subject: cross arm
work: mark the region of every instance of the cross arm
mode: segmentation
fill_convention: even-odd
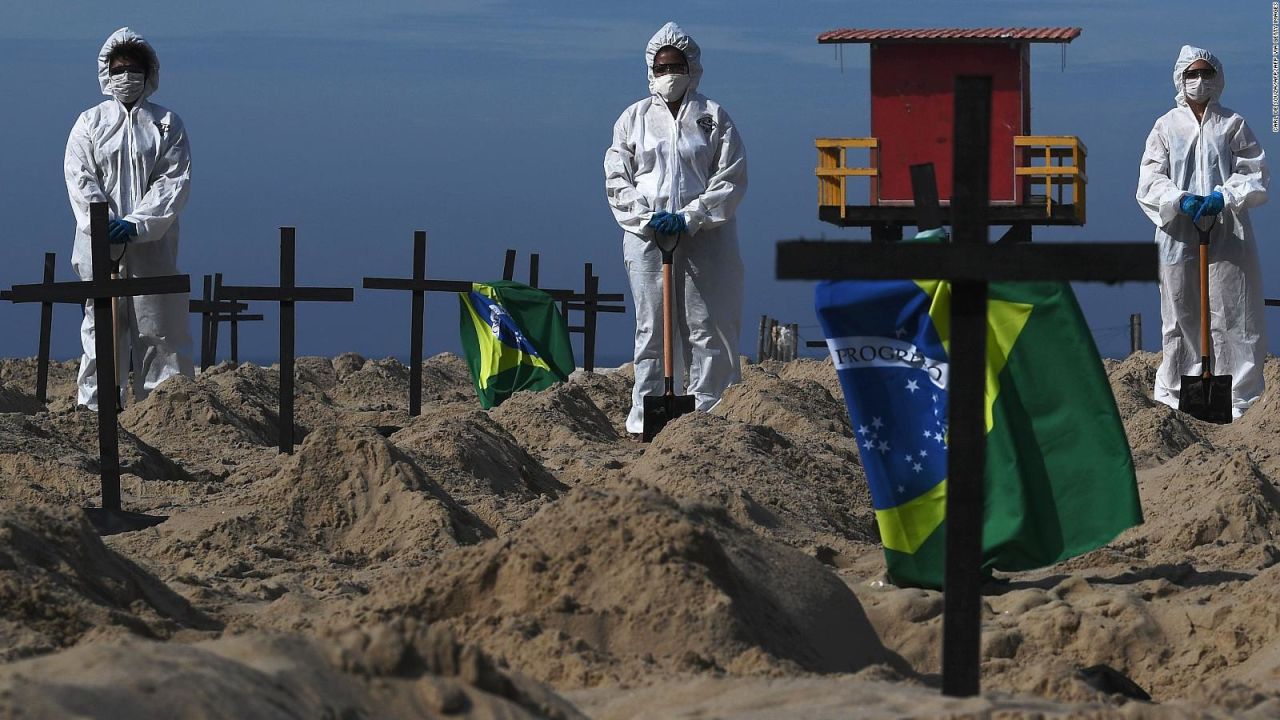
[[[778,279],[810,280],[935,278],[956,281],[1027,281],[1150,282],[1158,279],[1156,246],[1151,243],[1044,243],[1003,245],[936,243],[882,243],[811,241],[802,239],[777,243],[776,264]]]
[[[473,288],[473,283],[469,281],[441,280],[417,280],[409,278],[398,278],[364,277],[363,282],[364,289],[397,290],[414,290],[436,292],[470,292]]]
[[[243,302],[221,301],[189,300],[189,312],[195,313],[232,312],[238,312],[248,309],[249,305]]]
[[[14,303],[35,302],[81,303],[92,298],[126,297],[163,294],[190,293],[189,275],[177,275],[82,282],[78,281],[19,285],[12,286],[9,299]]]
[[[353,288],[329,287],[302,287],[284,288],[273,286],[238,286],[224,285],[221,289],[221,296],[229,300],[287,302],[310,301],[351,302],[354,298]]]

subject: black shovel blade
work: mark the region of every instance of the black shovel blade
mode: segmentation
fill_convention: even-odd
[[[1181,377],[1181,388],[1179,398],[1179,410],[1207,422],[1222,424],[1232,423],[1231,376],[1215,376],[1191,375]]]
[[[669,422],[682,415],[695,411],[695,398],[691,395],[683,395],[666,394],[655,396],[644,396],[644,412],[642,438],[642,442],[650,442]]]

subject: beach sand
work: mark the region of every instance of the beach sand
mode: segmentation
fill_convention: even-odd
[[[545,392],[520,394],[490,412],[480,411],[464,362],[448,354],[424,361],[423,416],[407,416],[408,369],[394,360],[301,358],[297,378],[298,447],[291,457],[276,453],[276,368],[219,365],[195,379],[175,378],[121,414],[124,506],[170,518],[148,530],[98,539],[77,507],[98,504],[96,415],[74,408],[74,363],[53,365],[47,411],[34,401],[34,360],[0,360],[0,717],[339,718],[409,717],[704,718],[986,717],[1011,718],[1280,717],[1280,360],[1267,361],[1268,393],[1243,419],[1224,428],[1201,423],[1150,399],[1158,354],[1105,362],[1136,460],[1145,521],[1098,551],[1040,571],[999,575],[984,588],[981,698],[940,696],[941,593],[889,585],[866,484],[834,370],[828,361],[752,364],[713,413],[681,417],[647,447],[628,442],[623,424],[633,381],[628,367],[575,377]],[[1082,667],[1108,664],[1152,695],[1153,702],[1137,702],[1084,679]]]

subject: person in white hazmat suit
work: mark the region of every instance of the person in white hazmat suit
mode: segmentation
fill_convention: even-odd
[[[697,410],[711,410],[727,387],[740,379],[738,347],[743,299],[743,265],[740,257],[734,215],[747,187],[747,166],[743,142],[731,118],[720,105],[697,92],[703,71],[698,44],[675,23],[667,23],[649,41],[645,50],[650,96],[629,106],[617,120],[604,161],[606,195],[615,218],[623,230],[623,255],[636,308],[634,401],[625,426],[635,440],[643,430],[643,397],[663,393],[662,256],[654,240],[658,232],[681,237],[673,259],[675,393],[694,395]],[[688,373],[687,390],[683,389],[683,374]]]
[[[1215,375],[1231,375],[1233,416],[1240,417],[1263,393],[1264,335],[1264,304],[1258,254],[1248,209],[1266,203],[1269,178],[1264,151],[1243,117],[1218,103],[1226,83],[1222,63],[1210,51],[1183,45],[1174,67],[1175,107],[1158,119],[1149,135],[1141,161],[1137,195],[1138,204],[1156,226],[1155,237],[1159,249],[1163,358],[1155,380],[1154,399],[1177,408],[1181,376],[1201,373],[1199,233],[1192,220],[1197,216],[1219,216],[1210,234],[1209,255],[1210,324],[1213,349],[1212,370]]]
[[[191,170],[188,138],[180,117],[148,99],[159,87],[159,62],[153,48],[139,35],[126,27],[113,32],[98,53],[98,77],[101,91],[110,98],[82,113],[71,130],[64,157],[65,180],[77,225],[72,261],[75,271],[84,280],[92,279],[89,203],[105,201],[109,204],[112,257],[118,260],[124,277],[144,277],[179,274],[177,263],[179,235],[178,217],[188,198]],[[135,397],[140,400],[164,380],[176,374],[193,375],[191,340],[187,327],[187,296],[178,294],[123,298],[122,326],[118,334],[116,366],[122,386],[132,358]],[[96,410],[99,401],[96,375],[94,318],[91,303],[86,308],[81,333],[83,352],[78,379],[77,403]]]

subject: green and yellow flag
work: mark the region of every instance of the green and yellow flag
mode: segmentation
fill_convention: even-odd
[[[461,317],[461,337],[464,353],[482,406],[486,409],[493,408],[519,390],[540,390],[566,380],[575,367],[567,326],[550,294],[510,280],[475,284],[469,293],[459,293]]]
[[[1100,358],[1070,286],[1064,283],[993,283],[989,284],[987,369],[985,390],[987,437],[983,542],[984,570],[1020,571],[1045,566],[1096,549],[1143,520],[1130,450]],[[831,281],[817,286],[816,305],[847,403],[871,491],[890,576],[898,584],[941,588],[944,573],[950,292],[949,282],[907,281]]]

